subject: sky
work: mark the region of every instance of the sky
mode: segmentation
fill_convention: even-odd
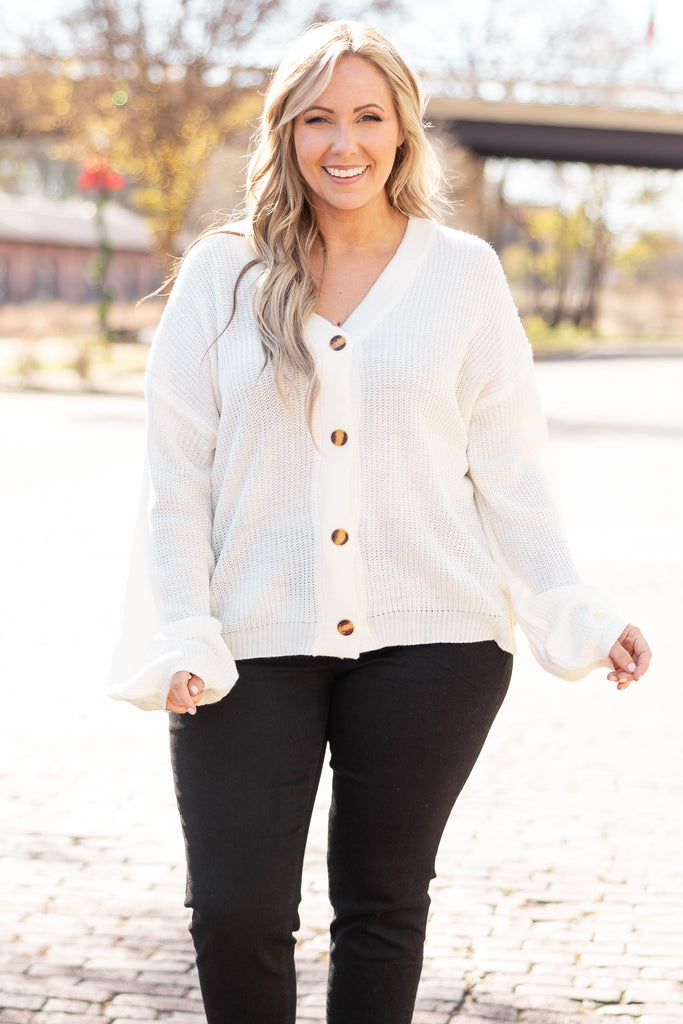
[[[683,36],[683,3],[678,0],[553,0],[479,0],[402,0],[404,15],[375,15],[372,20],[385,29],[407,59],[424,71],[447,62],[452,56],[461,52],[465,38],[476,48],[491,27],[501,27],[509,31],[518,55],[527,50],[541,52],[548,32],[567,19],[591,10],[591,17],[608,25],[615,35],[643,41],[643,67],[645,71],[657,64],[683,79],[683,69],[680,54],[680,41]],[[30,30],[46,26],[56,15],[76,5],[66,0],[33,0],[24,4],[11,4],[5,0],[3,18],[4,28]],[[273,21],[269,50],[276,62],[301,25],[297,18],[292,16]],[[359,7],[358,0],[338,0],[335,9],[342,18]],[[309,5],[300,0],[292,0],[290,10],[304,10]],[[654,13],[654,31],[650,44],[646,43],[648,26]],[[163,12],[163,4],[151,3],[154,10]]]

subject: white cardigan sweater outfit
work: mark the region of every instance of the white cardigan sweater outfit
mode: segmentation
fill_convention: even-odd
[[[186,255],[153,343],[146,376],[149,490],[133,559],[126,624],[110,682],[109,694],[144,708],[163,708],[173,672],[187,669],[205,680],[202,704],[222,699],[238,677],[234,659],[304,654],[356,658],[360,653],[385,646],[493,640],[511,652],[516,618],[540,663],[557,676],[577,679],[598,666],[609,666],[608,653],[627,622],[600,593],[581,584],[569,553],[543,465],[547,434],[534,380],[531,353],[496,254],[481,239],[413,217],[391,262],[341,328],[314,314],[306,325],[306,341],[316,361],[320,384],[312,439],[304,416],[305,383],[297,380],[289,412],[276,390],[271,364],[265,365],[251,302],[259,268],[250,269],[238,288],[235,314],[227,330],[237,275],[254,256],[246,238],[220,231],[204,238]]]

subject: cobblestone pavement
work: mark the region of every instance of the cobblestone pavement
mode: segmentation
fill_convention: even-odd
[[[572,685],[543,675],[523,645],[507,702],[448,828],[435,881],[425,968],[414,1024],[587,1024],[671,1024],[683,1022],[683,909],[681,685],[674,652],[680,625],[682,565],[683,358],[543,362],[538,379],[550,418],[557,476],[576,556],[585,577],[616,590],[628,615],[648,629],[657,657],[647,681],[620,694],[599,673]],[[101,694],[107,660],[115,637],[139,472],[143,404],[133,395],[0,394],[3,568],[0,605],[4,691],[0,716],[0,795],[3,823],[0,850],[0,1024],[91,1024],[153,1020],[197,1024],[203,1020],[183,902],[183,856],[168,772],[164,718],[108,701]],[[298,958],[301,1024],[323,1020],[328,914],[324,870],[326,774],[315,811],[306,865]]]

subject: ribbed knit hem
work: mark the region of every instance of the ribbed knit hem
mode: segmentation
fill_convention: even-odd
[[[232,632],[223,634],[223,638],[231,651],[235,660],[271,657],[278,657],[307,654],[311,652],[317,632],[317,623],[286,623],[272,623],[251,629]]]
[[[424,612],[414,611],[402,611],[368,619],[369,645],[363,649],[369,650],[387,646],[438,643],[469,643],[493,640],[504,650],[514,654],[516,649],[512,623],[488,615],[469,612],[437,611]]]
[[[402,611],[368,619],[367,635],[361,645],[360,653],[384,647],[439,643],[466,643],[493,640],[504,650],[514,654],[516,648],[512,624],[489,616],[447,611],[424,612],[414,611]],[[277,623],[257,628],[224,634],[224,639],[235,660],[268,657],[278,657],[310,654],[317,634],[317,623]],[[330,651],[316,651],[320,655],[340,656],[340,647]],[[348,656],[358,657],[357,648]]]

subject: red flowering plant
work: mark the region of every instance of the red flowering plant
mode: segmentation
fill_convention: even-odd
[[[95,220],[97,228],[98,254],[91,271],[91,276],[96,291],[98,322],[101,335],[107,341],[112,335],[107,323],[107,315],[113,297],[106,287],[106,274],[113,250],[107,239],[104,221],[104,208],[112,193],[123,190],[126,183],[122,175],[112,169],[107,160],[103,158],[95,158],[83,167],[77,180],[78,188],[85,193],[95,194]]]
[[[114,191],[121,191],[125,186],[126,182],[122,175],[112,169],[104,159],[97,159],[88,163],[80,172],[77,183],[78,187],[81,191],[94,191],[100,196],[105,196]]]

